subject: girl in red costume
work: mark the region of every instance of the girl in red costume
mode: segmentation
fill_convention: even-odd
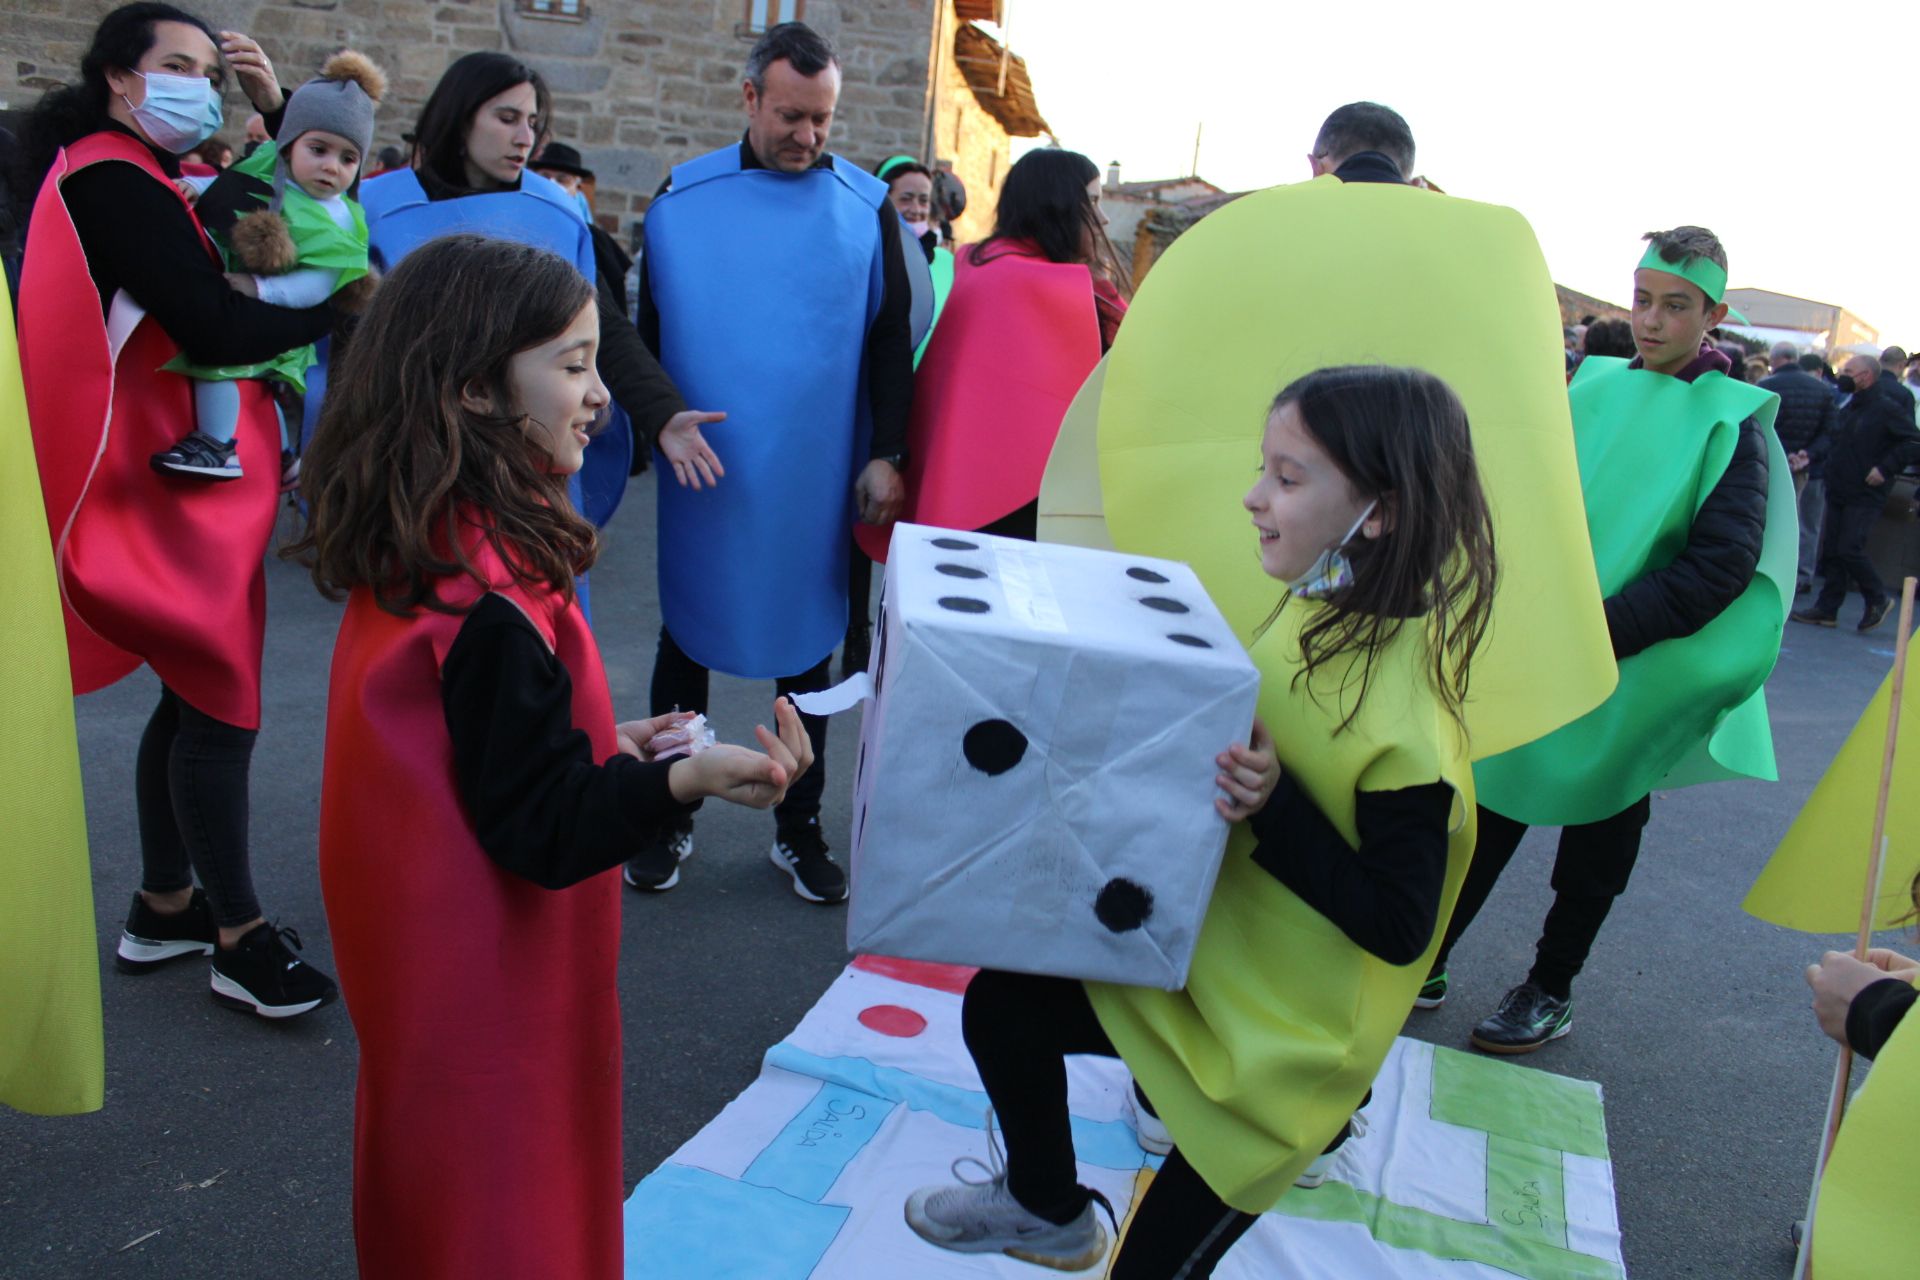
[[[177,957],[210,955],[214,997],[276,1019],[304,1013],[333,999],[334,983],[293,954],[298,935],[266,923],[253,892],[248,844],[247,777],[259,720],[265,589],[262,561],[276,514],[279,428],[268,394],[258,382],[241,388],[237,445],[248,475],[211,493],[153,471],[147,460],[195,425],[191,382],[161,368],[178,355],[209,365],[251,363],[311,342],[329,329],[326,306],[295,310],[267,305],[230,289],[213,248],[175,185],[182,155],[217,131],[230,70],[260,111],[278,116],[284,101],[266,56],[253,41],[165,4],[132,4],[104,17],[81,64],[80,83],[49,92],[29,121],[23,154],[29,172],[45,175],[31,220],[21,291],[20,348],[31,423],[61,582],[75,692],[97,690],[148,664],[162,681],[161,700],[142,737],[134,773],[144,872],[117,953],[121,970],[141,973]]]
[[[916,375],[907,476],[909,507],[902,520],[1033,539],[1041,479],[1066,407],[1114,339],[1125,310],[1126,273],[1106,236],[1098,168],[1082,154],[1052,148],[1030,152],[1010,169],[1000,196],[993,233],[986,241],[958,254],[953,287]],[[857,525],[857,538],[873,559],[884,560],[892,526]]]
[[[593,286],[560,257],[531,246],[461,234],[415,249],[384,282],[340,364],[302,471],[312,522],[299,545],[323,593],[351,593],[333,656],[320,823],[321,880],[345,997],[360,1043],[355,1135],[355,1223],[360,1274],[368,1280],[487,1276],[617,1277],[622,1271],[621,1057],[616,986],[620,863],[708,795],[766,809],[813,760],[792,705],[776,701],[777,733],[755,730],[766,754],[723,744],[681,759],[652,759],[651,739],[687,720],[681,713],[615,725],[599,653],[573,592],[597,552],[595,530],[567,504],[567,483],[610,396],[595,371],[599,323]]]

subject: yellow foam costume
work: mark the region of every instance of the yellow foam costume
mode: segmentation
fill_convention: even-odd
[[[100,1109],[104,1098],[104,1056],[100,989],[84,811],[66,642],[59,592],[25,407],[13,318],[5,292],[0,290],[0,553],[7,565],[8,598],[0,616],[0,645],[12,693],[0,732],[0,1103],[34,1114],[76,1114]]]
[[[1291,679],[1300,670],[1297,631],[1315,605],[1295,600],[1250,651],[1265,676],[1260,707],[1283,761],[1351,842],[1355,792],[1446,781],[1458,796],[1440,924],[1444,925],[1473,845],[1469,760],[1536,739],[1601,703],[1616,679],[1581,503],[1553,287],[1531,230],[1516,212],[1405,187],[1321,180],[1250,195],[1210,215],[1174,244],[1141,286],[1113,350],[1068,411],[1041,496],[1042,535],[1099,545],[1098,511],[1114,547],[1189,561],[1238,632],[1249,637],[1285,589],[1263,574],[1241,498],[1253,481],[1268,405],[1281,386],[1319,367],[1360,362],[1422,367],[1448,380],[1467,407],[1502,564],[1490,633],[1475,662],[1464,743],[1425,682],[1425,634],[1410,626],[1383,652],[1359,719],[1344,734],[1332,735],[1346,708],[1324,691],[1317,703]],[[1356,1106],[1403,1021],[1431,957],[1398,968],[1376,960],[1249,860],[1252,836],[1235,831],[1184,992],[1089,986],[1100,1020],[1198,1172],[1229,1205],[1254,1213],[1270,1208]]]

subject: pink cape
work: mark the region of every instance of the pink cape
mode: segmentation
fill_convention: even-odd
[[[955,529],[979,529],[1035,500],[1065,410],[1102,355],[1091,273],[1084,265],[1055,263],[997,244],[998,255],[976,267],[969,250],[957,253],[954,285],[917,374],[910,428],[905,521]],[[859,525],[854,529],[860,545],[874,560],[884,562],[893,526]]]

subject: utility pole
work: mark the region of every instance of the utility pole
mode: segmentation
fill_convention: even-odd
[[[1190,172],[1191,177],[1198,178],[1198,164],[1201,145],[1203,122],[1197,122],[1192,164]]]

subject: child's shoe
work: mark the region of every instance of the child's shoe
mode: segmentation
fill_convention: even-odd
[[[300,473],[300,459],[298,454],[289,449],[282,449],[281,457],[280,492],[285,493],[293,491],[298,485]]]
[[[198,431],[193,431],[168,450],[152,455],[151,464],[156,471],[193,478],[221,481],[241,478],[243,474],[234,443],[218,441]]]
[[[1305,1189],[1316,1188],[1329,1180],[1342,1152],[1349,1140],[1361,1138],[1366,1134],[1368,1127],[1363,1114],[1357,1110],[1327,1148],[1308,1165],[1295,1181],[1294,1186]]]
[[[912,1194],[905,1205],[905,1220],[918,1236],[942,1248],[962,1253],[1003,1253],[1016,1259],[1065,1271],[1079,1271],[1096,1265],[1106,1254],[1108,1237],[1093,1210],[1099,1204],[1113,1218],[1111,1203],[1097,1191],[1089,1191],[1090,1200],[1081,1213],[1066,1225],[1056,1224],[1024,1208],[1009,1191],[1003,1157],[989,1119],[989,1164],[967,1157],[954,1162],[953,1171],[960,1184],[923,1187]],[[989,1174],[984,1182],[968,1178],[960,1170],[969,1163]]]
[[[1171,1134],[1165,1124],[1152,1110],[1137,1082],[1128,1089],[1124,1103],[1128,1118],[1132,1122],[1139,1145],[1147,1152],[1164,1156],[1171,1153],[1175,1145]]]
[[[1440,1007],[1446,999],[1449,991],[1449,973],[1444,969],[1436,973],[1430,974],[1421,987],[1413,1003],[1415,1008],[1425,1010]]]
[[[1496,1011],[1476,1026],[1469,1037],[1473,1046],[1487,1052],[1512,1055],[1533,1052],[1553,1040],[1568,1034],[1571,1029],[1571,997],[1552,995],[1530,980],[1509,990]]]

